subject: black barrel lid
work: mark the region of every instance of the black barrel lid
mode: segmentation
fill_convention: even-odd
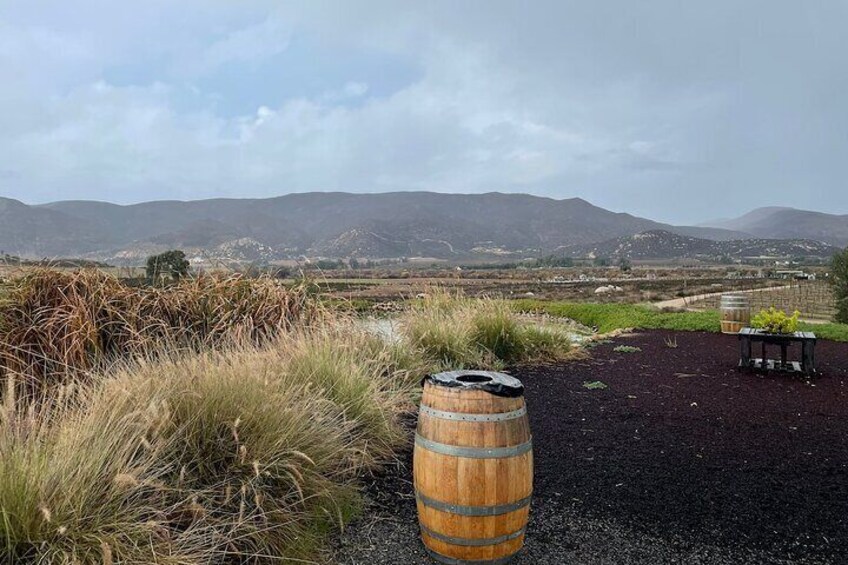
[[[524,386],[518,379],[503,373],[491,371],[467,370],[459,370],[438,373],[429,376],[424,379],[437,386],[442,386],[454,388],[462,388],[470,390],[482,390],[497,396],[508,397],[521,397],[524,393]]]

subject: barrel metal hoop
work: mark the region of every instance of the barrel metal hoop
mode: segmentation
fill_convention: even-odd
[[[491,506],[469,506],[449,503],[433,499],[416,491],[416,499],[425,506],[441,512],[470,517],[480,517],[497,516],[517,511],[528,506],[531,501],[531,496],[519,500],[511,503]]]
[[[425,547],[425,549],[432,559],[446,565],[505,565],[511,561],[516,556],[518,552],[500,558],[484,560],[466,560],[449,557],[440,554],[432,549]]]
[[[465,538],[448,536],[431,530],[422,524],[420,526],[422,533],[432,538],[448,544],[467,547],[476,547],[498,545],[518,538],[525,534],[525,528],[522,528],[518,531],[492,538]]]
[[[450,456],[481,459],[487,459],[508,458],[522,455],[532,450],[532,438],[524,443],[512,446],[502,447],[474,447],[450,445],[433,441],[426,438],[416,433],[415,438],[415,444],[432,452]]]
[[[483,414],[453,412],[438,410],[422,404],[420,408],[420,412],[428,416],[440,419],[456,421],[475,422],[498,422],[511,420],[523,417],[527,413],[526,406],[510,412]]]

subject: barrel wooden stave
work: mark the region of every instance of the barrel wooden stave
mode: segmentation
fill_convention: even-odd
[[[431,537],[427,533],[422,533],[422,539],[433,557],[444,562],[446,557],[454,563],[463,561],[475,563],[496,562],[510,558],[520,551],[524,542],[524,536],[496,545],[491,545],[477,548],[469,547],[467,553],[457,552],[457,546]]]
[[[416,444],[414,460],[415,491],[421,495],[417,502],[424,543],[434,557],[459,561],[500,561],[518,552],[522,546],[529,513],[529,498],[532,493],[532,450],[527,450],[531,437],[526,413],[516,417],[515,413],[524,409],[524,398],[504,398],[484,391],[435,386],[428,382],[425,386],[417,436],[423,440],[449,446],[511,449],[525,445],[523,453],[505,457],[483,458],[464,457],[436,452]],[[424,407],[452,414],[491,415],[511,414],[509,418],[499,421],[466,421],[436,417],[427,413]],[[468,516],[457,513],[456,509],[435,508],[429,504],[448,504],[460,507],[463,512],[499,507],[499,514],[490,516]]]
[[[747,327],[750,323],[751,315],[750,305],[748,297],[739,295],[723,295],[721,298],[720,310],[721,316],[721,328],[723,333],[730,334],[738,334],[743,327]]]

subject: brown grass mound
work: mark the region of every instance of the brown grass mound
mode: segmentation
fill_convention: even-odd
[[[176,349],[199,349],[235,343],[260,343],[287,329],[308,312],[306,292],[299,288],[287,288],[269,278],[248,279],[238,275],[223,277],[204,276],[185,280],[166,288],[134,288],[124,285],[116,278],[96,270],[82,270],[68,273],[45,269],[36,271],[14,282],[7,296],[0,305],[0,364],[5,375],[18,375],[40,384],[62,381],[116,359]]]

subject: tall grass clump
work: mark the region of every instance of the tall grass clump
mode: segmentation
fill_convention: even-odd
[[[120,358],[148,355],[167,349],[203,349],[238,342],[260,343],[291,327],[308,312],[308,300],[303,289],[284,287],[270,278],[248,279],[237,275],[225,277],[204,276],[185,280],[164,288],[131,288],[114,277],[93,269],[74,272],[62,272],[44,269],[35,271],[13,282],[0,307],[0,366],[9,374],[27,375],[40,384],[61,381]]]
[[[166,508],[155,501],[163,491],[161,478],[168,468],[158,460],[159,448],[143,440],[156,425],[155,416],[146,409],[139,413],[137,403],[127,398],[112,398],[110,402],[97,402],[97,412],[79,410],[74,401],[61,397],[37,406],[25,402],[15,405],[8,400],[15,394],[10,391],[5,397],[0,426],[0,558],[6,563],[135,563],[152,562],[152,555],[161,555],[163,563],[187,562],[169,559],[173,546],[163,534]],[[91,400],[90,391],[84,391],[81,403]]]
[[[495,300],[486,300],[477,305],[468,303],[472,311],[469,315],[470,321],[470,341],[473,347],[484,351],[499,361],[509,364],[521,361],[527,357],[531,347],[531,343],[539,336],[535,331],[531,333],[535,328],[520,321],[506,302]]]
[[[59,390],[71,391],[49,402],[13,401],[14,391],[6,393],[0,437],[0,556],[10,562],[57,563],[236,563],[310,559],[329,528],[345,522],[359,508],[357,477],[384,461],[406,439],[399,420],[411,410],[411,383],[419,378],[417,360],[398,355],[392,346],[343,325],[333,328],[322,326],[286,334],[259,348],[247,345],[197,353],[171,354],[129,361],[106,379],[94,378]]]
[[[160,432],[160,458],[167,463],[165,507],[169,510],[169,527],[181,544],[206,546],[209,559],[306,558],[318,546],[323,528],[349,517],[357,502],[353,481],[363,465],[371,463],[370,454],[359,447],[366,441],[355,419],[347,417],[346,408],[325,397],[311,382],[297,382],[288,375],[276,354],[248,352],[211,353],[166,364],[155,363],[127,373],[124,386],[111,382],[105,402],[114,394],[135,397],[145,406],[151,398],[163,397],[168,417]]]
[[[413,306],[403,317],[400,324],[405,338],[414,349],[421,351],[424,357],[438,368],[451,366],[455,368],[485,366],[490,365],[493,360],[485,357],[485,352],[473,347],[470,334],[471,326],[469,318],[470,311],[464,299],[450,295],[446,292],[437,291]]]
[[[346,320],[311,328],[281,338],[280,355],[287,368],[287,373],[294,382],[308,382],[319,388],[322,393],[344,409],[347,417],[361,427],[361,431],[371,443],[367,449],[381,457],[389,456],[407,439],[404,430],[397,424],[394,415],[409,405],[413,388],[427,372],[423,359],[400,344],[392,344],[379,337],[357,329],[352,321]]]
[[[439,368],[455,369],[460,368],[500,369],[506,365],[531,361],[539,362],[566,359],[578,354],[566,329],[562,326],[520,316],[514,312],[507,301],[492,299],[470,299],[438,290],[412,306],[402,319],[404,337],[413,349],[421,351],[423,356]]]

